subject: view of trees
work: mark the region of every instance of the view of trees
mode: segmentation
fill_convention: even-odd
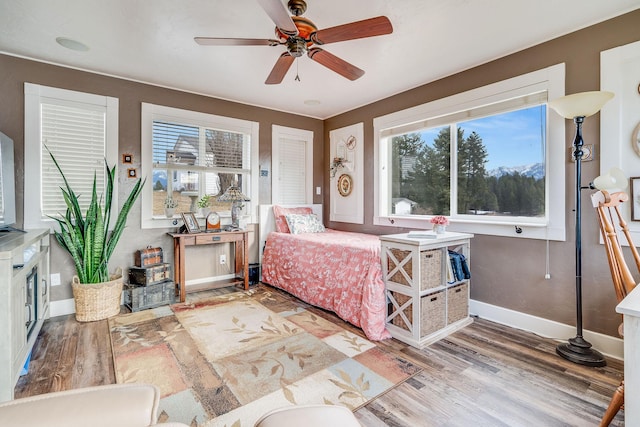
[[[480,135],[474,132],[465,137],[463,128],[458,127],[457,176],[458,214],[494,214],[513,216],[544,216],[545,184],[543,179],[514,172],[498,176],[490,176],[486,168],[488,153]],[[450,215],[450,126],[441,128],[432,145],[425,143],[418,132],[394,137],[392,141],[392,199],[406,198],[414,203],[412,214],[438,215]]]

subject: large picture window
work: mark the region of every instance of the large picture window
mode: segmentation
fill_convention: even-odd
[[[517,229],[526,231],[517,234],[527,237],[564,240],[564,152],[563,148],[564,123],[548,115],[546,104],[548,100],[563,95],[564,67],[558,66],[373,120],[378,142],[377,163],[379,167],[376,224],[428,228],[430,218],[435,215],[445,215],[451,217],[453,230],[502,235],[514,235]]]
[[[151,184],[143,194],[143,227],[165,226],[166,218],[165,205],[168,198],[176,202],[174,217],[178,219],[180,212],[192,212],[200,214],[198,202],[208,195],[208,208],[217,211],[230,211],[230,202],[216,201],[229,186],[236,186],[257,205],[257,183],[252,182],[256,178],[252,171],[257,169],[257,123],[149,104],[142,105],[143,164],[143,174],[151,179]],[[251,202],[246,202],[243,211],[246,216],[252,215]]]

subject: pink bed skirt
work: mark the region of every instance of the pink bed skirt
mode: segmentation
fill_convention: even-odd
[[[386,305],[385,288],[382,276],[380,257],[380,242],[377,236],[358,233],[344,232],[328,229],[323,233],[308,233],[295,235],[276,232],[270,233],[266,243],[262,264],[262,281],[273,286],[283,289],[308,303],[334,312],[342,319],[362,329],[370,340],[381,340],[391,337],[385,327]]]

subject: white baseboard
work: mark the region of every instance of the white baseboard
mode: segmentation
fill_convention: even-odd
[[[547,338],[551,338],[560,341],[564,341],[575,336],[576,332],[575,326],[568,325],[516,311],[470,299],[470,313],[484,319],[534,333]],[[583,337],[592,344],[593,348],[605,355],[614,358],[622,360],[624,358],[623,343],[622,339],[599,333],[586,330],[583,330]]]
[[[66,315],[75,313],[75,302],[73,298],[70,299],[54,301],[50,301],[50,317],[54,317]]]

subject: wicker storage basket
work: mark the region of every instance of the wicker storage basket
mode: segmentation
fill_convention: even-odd
[[[101,320],[116,315],[120,313],[120,305],[123,286],[122,270],[118,269],[111,277],[111,281],[94,284],[81,284],[78,277],[74,276],[72,282],[72,287],[76,311],[76,320],[80,322],[85,322]]]
[[[420,336],[421,338],[439,330],[446,326],[446,318],[445,314],[446,306],[446,295],[444,290],[426,295],[421,298],[421,323]]]
[[[447,325],[468,317],[468,283],[465,282],[447,289]]]
[[[436,249],[434,250],[426,250],[420,252],[420,290],[423,291],[429,289],[438,287],[442,285],[442,259],[443,249]],[[401,268],[411,280],[409,281],[414,281],[413,274],[413,263],[412,256],[413,252],[409,250],[403,250],[395,248],[390,248],[389,252],[397,259],[399,264],[409,256],[409,259]],[[406,280],[406,276],[399,270],[387,278],[392,282],[411,287],[413,284]],[[387,271],[392,271],[397,265],[389,256],[387,259]]]

